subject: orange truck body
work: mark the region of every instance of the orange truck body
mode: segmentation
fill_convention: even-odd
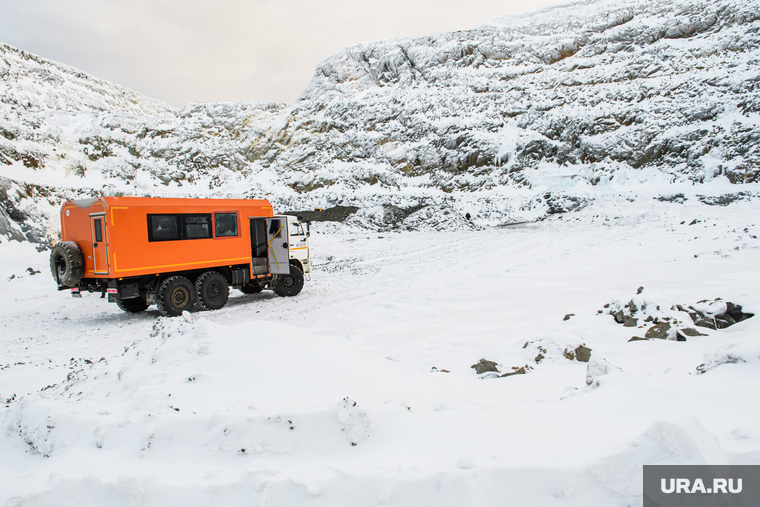
[[[249,273],[253,273],[252,265],[250,233],[246,224],[250,217],[273,217],[273,206],[266,200],[157,198],[137,197],[101,197],[96,200],[68,201],[63,204],[61,212],[61,240],[76,242],[82,250],[84,258],[84,277],[112,279],[226,266],[231,267],[245,264],[249,266]],[[178,214],[211,214],[213,224],[213,216],[218,213],[236,213],[239,234],[234,237],[215,237],[182,241],[149,241],[147,215]],[[101,220],[103,240],[96,248],[94,220]]]
[[[98,197],[64,202],[61,209],[61,241],[51,250],[51,272],[60,290],[71,289],[72,295],[81,296],[81,291],[100,292],[123,310],[136,313],[155,303],[163,315],[176,315],[197,305],[204,309],[218,309],[226,304],[230,285],[249,295],[269,288],[281,296],[297,296],[303,285],[304,275],[311,272],[308,242],[309,222],[292,216],[274,215],[272,205],[264,199],[207,199],[128,197]]]

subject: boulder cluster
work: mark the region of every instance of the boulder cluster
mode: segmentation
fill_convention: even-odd
[[[472,365],[471,368],[475,369],[476,373],[485,379],[490,378],[494,378],[507,377],[520,374],[524,374],[533,367],[526,365],[519,367],[512,367],[510,372],[502,373],[500,372],[498,363],[482,358],[477,363]]]
[[[556,346],[544,346],[536,342],[526,342],[522,349],[527,349],[534,346],[538,352],[534,360],[537,365],[551,353],[547,351],[547,347],[552,348],[551,355],[559,356],[560,351],[562,356],[571,361],[575,361],[588,363],[591,357],[592,349],[582,344],[574,348],[571,346],[565,346],[564,349]],[[534,367],[528,364],[521,366],[512,366],[505,374],[500,370],[500,366],[497,362],[481,358],[479,361],[471,366],[482,379],[499,378],[507,377],[515,375],[524,374],[533,369]],[[446,371],[436,369],[434,371]]]
[[[723,329],[754,316],[754,314],[743,312],[742,306],[719,298],[712,300],[702,300],[692,305],[677,304],[673,305],[663,304],[661,300],[643,295],[644,288],[640,286],[636,296],[624,303],[618,299],[607,304],[598,313],[609,313],[617,323],[626,327],[647,328],[644,337],[634,336],[628,341],[656,339],[665,339],[686,341],[686,337],[707,336],[695,328],[699,327],[714,330]]]

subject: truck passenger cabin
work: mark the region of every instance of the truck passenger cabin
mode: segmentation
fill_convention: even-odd
[[[197,306],[206,310],[219,309],[227,303],[230,285],[250,295],[269,288],[281,296],[293,296],[301,292],[305,275],[311,272],[308,238],[310,223],[288,215],[273,215],[272,205],[266,200],[114,197],[66,201],[61,208],[61,241],[51,251],[51,272],[60,290],[71,289],[72,295],[81,297],[81,291],[98,292],[125,311],[136,313],[155,303],[163,315],[178,315]]]

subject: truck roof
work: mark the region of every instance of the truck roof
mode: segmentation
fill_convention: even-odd
[[[72,200],[63,203],[63,207],[75,205],[74,206],[85,209],[98,202],[103,202],[107,207],[116,206],[141,207],[155,207],[155,206],[184,208],[193,207],[207,207],[232,209],[234,208],[255,206],[272,208],[270,202],[265,199],[230,199],[208,198],[175,198],[153,197],[141,197],[129,196],[125,197],[103,196],[102,197]]]

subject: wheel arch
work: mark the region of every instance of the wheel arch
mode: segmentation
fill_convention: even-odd
[[[300,269],[303,274],[304,272],[304,267],[300,260],[295,258],[289,260],[290,265],[292,265]]]

